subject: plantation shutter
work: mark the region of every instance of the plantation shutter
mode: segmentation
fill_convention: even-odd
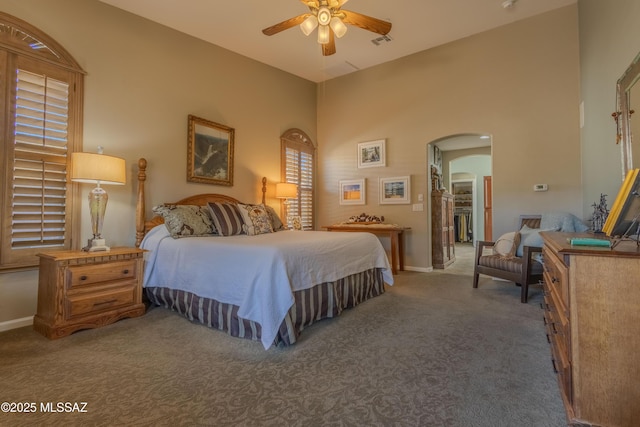
[[[296,215],[301,217],[303,229],[311,231],[314,227],[314,167],[315,163],[314,154],[315,148],[309,143],[303,143],[296,141],[292,141],[283,139],[284,157],[284,169],[283,180],[288,183],[295,183],[298,187],[298,198],[288,200],[288,205],[287,210],[289,215]]]
[[[69,104],[69,83],[51,78],[45,74],[39,74],[20,69],[16,69],[16,82],[13,175],[11,207],[11,248],[41,248],[65,246],[67,240],[65,231],[66,217],[67,171]]]
[[[0,270],[5,271],[38,266],[37,253],[72,249],[80,233],[80,203],[76,201],[77,186],[70,183],[67,178],[68,160],[72,151],[81,151],[83,90],[83,71],[65,49],[44,33],[22,20],[0,12],[0,91],[3,101],[0,105],[0,176],[0,192],[2,207],[0,211]]]

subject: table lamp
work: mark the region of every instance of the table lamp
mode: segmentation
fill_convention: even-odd
[[[276,198],[284,199],[285,211],[285,219],[288,227],[289,224],[288,207],[288,199],[297,198],[298,194],[298,189],[296,184],[290,183],[276,183]]]
[[[103,147],[99,146],[98,153],[76,152],[71,154],[71,180],[75,182],[96,184],[95,188],[88,195],[92,227],[93,238],[89,239],[88,245],[82,249],[89,252],[110,250],[101,234],[108,198],[107,192],[102,188],[101,184],[125,185],[126,179],[126,169],[125,160],[117,157],[103,155]]]

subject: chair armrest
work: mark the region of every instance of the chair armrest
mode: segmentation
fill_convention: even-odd
[[[496,243],[492,241],[476,241],[475,266],[476,265],[478,265],[479,260],[483,253],[485,247],[493,247]]]

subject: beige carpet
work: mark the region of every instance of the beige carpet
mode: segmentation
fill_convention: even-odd
[[[196,325],[163,308],[153,308],[142,318],[128,319],[100,329],[83,331],[53,342],[26,328],[0,333],[0,402],[35,402],[37,413],[0,413],[0,426],[61,425],[101,425],[321,426],[564,426],[566,422],[543,328],[539,289],[533,289],[529,304],[519,303],[519,287],[482,276],[479,289],[471,289],[471,250],[459,246],[457,262],[447,270],[430,273],[402,272],[386,293],[342,314],[339,318],[323,321],[305,330],[296,346],[264,350],[260,343],[229,337],[222,333]],[[45,402],[86,402],[85,413],[42,413]]]

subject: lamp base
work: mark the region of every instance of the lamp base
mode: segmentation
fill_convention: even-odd
[[[106,243],[105,239],[89,239],[88,242],[87,246],[82,249],[84,251],[89,252],[110,251],[110,247],[106,246],[105,243]]]

